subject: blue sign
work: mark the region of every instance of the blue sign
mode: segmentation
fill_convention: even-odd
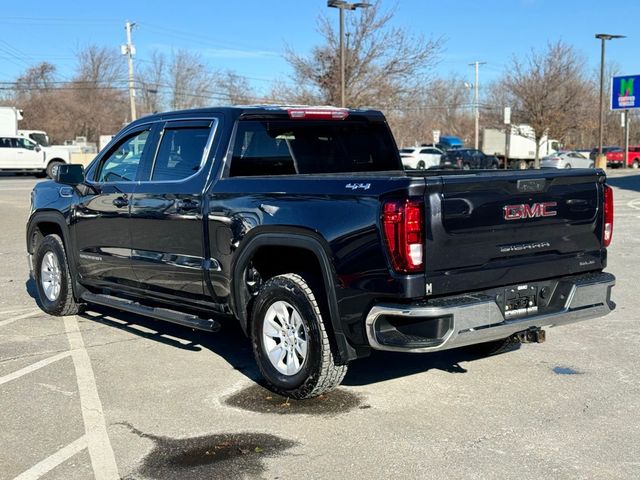
[[[612,77],[611,96],[611,110],[622,110],[640,108],[640,75],[628,75],[626,76],[620,76]],[[635,91],[637,89],[638,96]]]

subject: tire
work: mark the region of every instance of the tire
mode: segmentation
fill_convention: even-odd
[[[569,169],[573,167],[570,165],[572,164],[568,163],[564,166],[565,169]]]
[[[422,170],[426,169],[425,168],[425,162],[423,161],[419,161],[417,165],[417,169]]]
[[[47,176],[53,180],[54,176],[55,171],[58,167],[59,166],[64,164],[64,162],[60,161],[56,161],[54,160],[49,163],[46,169],[46,176]]]
[[[39,244],[35,253],[34,272],[41,307],[47,314],[58,316],[74,315],[80,311],[80,306],[73,298],[72,281],[62,240],[58,235],[52,234],[45,237]]]
[[[521,342],[514,336],[506,338],[488,342],[471,345],[463,347],[467,352],[475,356],[482,357],[496,355],[516,350],[520,348]]]
[[[314,292],[304,278],[296,274],[290,273],[271,278],[262,285],[252,308],[251,325],[251,333],[254,355],[260,371],[270,389],[279,394],[290,398],[303,399],[317,396],[329,391],[339,385],[347,372],[347,365],[337,365],[334,356],[321,312]],[[270,358],[268,351],[273,352]]]
[[[633,162],[631,167],[634,169],[638,169],[640,166],[640,160],[636,158]]]
[[[470,166],[468,163],[464,163],[462,169],[465,170],[470,170],[471,167]]]

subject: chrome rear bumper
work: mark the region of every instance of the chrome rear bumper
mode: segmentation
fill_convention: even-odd
[[[562,278],[554,281],[553,299],[547,302],[547,308],[540,309],[539,313],[507,319],[497,302],[495,291],[432,300],[411,305],[382,304],[374,306],[366,316],[366,332],[370,346],[375,349],[410,352],[425,352],[443,350],[505,338],[528,329],[562,325],[606,315],[614,309],[615,305],[611,300],[611,289],[615,284],[615,276],[603,272]],[[413,335],[400,331],[406,325],[426,326],[430,322],[437,322],[437,326],[427,328],[431,332],[437,332],[434,336],[420,340],[420,336]]]

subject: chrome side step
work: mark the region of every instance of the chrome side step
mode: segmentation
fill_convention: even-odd
[[[216,332],[220,330],[221,326],[217,320],[211,319],[204,319],[197,316],[183,313],[169,309],[146,306],[134,301],[108,295],[85,292],[82,295],[82,299],[87,302],[117,309],[128,312],[142,315],[176,324],[195,329],[212,332]]]

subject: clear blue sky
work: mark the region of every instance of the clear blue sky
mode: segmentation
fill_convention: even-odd
[[[273,79],[288,79],[289,69],[281,54],[286,44],[301,52],[307,52],[320,40],[316,30],[316,20],[319,14],[326,14],[338,21],[337,10],[326,8],[326,0],[285,0],[197,1],[193,0],[133,1],[112,0],[100,4],[67,0],[45,1],[21,0],[19,8],[4,8],[0,23],[0,81],[11,81],[30,64],[45,61],[57,64],[61,78],[71,78],[74,64],[74,52],[89,44],[119,47],[125,40],[124,21],[129,20],[137,22],[133,40],[138,52],[136,61],[144,62],[154,48],[162,50],[185,49],[200,53],[204,61],[214,68],[230,69],[249,78],[257,90],[267,89]],[[620,3],[597,0],[427,0],[381,0],[384,8],[397,8],[393,23],[417,34],[446,38],[445,47],[436,73],[460,72],[472,79],[473,71],[467,64],[476,60],[488,62],[481,70],[481,81],[489,81],[498,77],[513,54],[525,54],[532,48],[543,48],[547,42],[561,39],[575,46],[584,55],[589,68],[596,69],[599,64],[599,42],[593,38],[596,32],[624,34],[629,38],[608,42],[607,59],[616,64],[621,74],[640,74],[640,2],[636,0]]]

